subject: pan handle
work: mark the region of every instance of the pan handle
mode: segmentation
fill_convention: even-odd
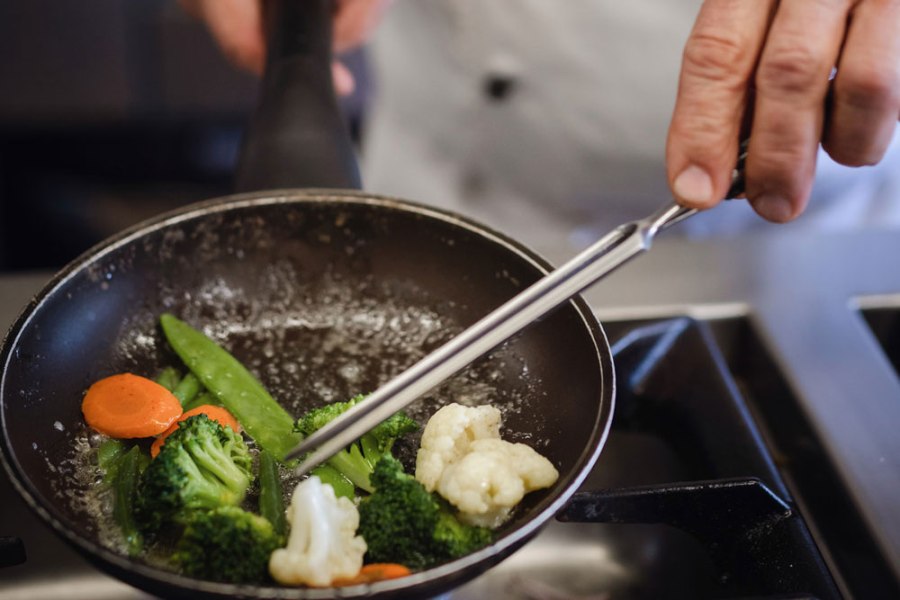
[[[271,0],[266,3],[267,61],[258,105],[245,133],[237,168],[235,186],[238,191],[256,191],[266,189],[299,187],[360,188],[361,182],[353,145],[335,96],[331,70],[331,53],[333,0]]]

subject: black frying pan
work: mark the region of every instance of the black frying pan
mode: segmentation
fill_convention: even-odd
[[[240,194],[195,205],[137,226],[95,247],[56,275],[23,312],[6,336],[0,356],[0,419],[3,465],[28,504],[60,535],[101,568],[137,587],[165,597],[332,597],[333,590],[238,586],[193,580],[117,552],[106,543],[106,527],[93,518],[84,501],[94,487],[73,463],[74,447],[89,437],[80,412],[81,395],[93,380],[117,372],[153,373],[176,360],[161,339],[156,320],[162,311],[173,312],[216,337],[253,371],[294,416],[314,405],[372,390],[546,273],[548,264],[515,241],[458,216],[400,200],[335,189],[294,189]],[[492,402],[504,412],[504,437],[533,445],[557,466],[561,478],[552,489],[529,495],[490,547],[437,568],[399,580],[340,590],[341,596],[432,595],[464,583],[503,559],[535,535],[578,488],[599,454],[611,423],[614,389],[611,355],[604,333],[586,304],[577,298],[449,380],[409,409],[422,420],[447,401]],[[311,183],[320,187],[353,188],[359,181],[331,91],[328,64],[330,4],[325,0],[273,4],[269,62],[261,107],[252,124],[240,167],[239,185],[244,189]],[[300,126],[293,102],[315,117],[316,127]],[[398,450],[409,461],[415,443]]]

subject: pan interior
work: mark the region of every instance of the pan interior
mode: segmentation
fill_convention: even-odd
[[[126,371],[152,376],[164,366],[180,364],[164,342],[157,323],[160,313],[170,312],[209,333],[249,367],[293,416],[300,416],[307,408],[375,389],[539,277],[542,271],[532,258],[476,228],[396,204],[367,202],[358,199],[312,198],[305,201],[263,200],[211,206],[154,224],[111,243],[81,261],[44,293],[34,311],[20,322],[9,339],[0,394],[6,450],[30,493],[76,536],[108,546],[113,544],[97,514],[107,510],[83,464],[84,448],[97,443],[81,423],[80,402],[85,389],[100,377]],[[562,308],[455,376],[410,407],[409,413],[423,424],[438,406],[454,401],[466,404],[492,403],[504,412],[503,438],[526,442],[550,458],[560,471],[559,490],[577,476],[598,437],[605,410],[597,347],[583,315],[571,305]],[[514,531],[557,496],[557,489],[530,495],[504,531]],[[417,439],[398,446],[399,456],[412,465]]]

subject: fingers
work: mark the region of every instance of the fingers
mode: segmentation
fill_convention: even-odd
[[[710,208],[722,198],[730,184],[730,175],[737,157],[740,131],[746,108],[749,84],[764,42],[775,0],[708,0],[702,7],[685,47],[677,97],[667,143],[667,173],[670,185],[677,200],[685,205],[700,208]]]
[[[746,163],[746,194],[757,213],[772,221],[789,221],[802,212],[810,194],[819,142],[840,163],[857,166],[877,163],[885,153],[900,115],[900,2],[896,0],[706,0],[685,49],[679,91],[667,146],[668,180],[679,203],[704,209],[716,204],[725,192],[741,135],[740,124],[752,114],[749,151]],[[834,65],[838,67],[833,85],[828,82]]]
[[[338,96],[342,97],[351,95],[355,88],[355,80],[351,71],[342,63],[336,60],[332,62],[332,75],[335,91]]]
[[[261,0],[180,0],[182,7],[190,14],[203,21],[222,51],[231,62],[242,68],[260,75],[264,68],[266,54],[262,18]]]
[[[900,1],[870,1],[860,3],[851,14],[851,21],[833,85],[831,110],[828,116],[823,144],[826,150],[837,162],[851,166],[871,165],[877,163],[885,153],[900,113]]]
[[[334,51],[338,53],[348,51],[365,43],[374,29],[380,21],[384,12],[391,0],[339,0],[336,5],[336,12],[334,17],[333,40]],[[347,96],[353,93],[355,86],[353,74],[345,65],[338,61],[334,61],[332,65],[333,76],[336,93],[340,96]]]
[[[334,46],[336,52],[343,52],[355,48],[364,44],[380,21],[391,0],[338,0],[333,32]]]
[[[837,62],[846,29],[846,19],[852,0],[793,0],[781,2],[773,20],[759,64],[756,76],[754,116],[746,165],[747,197],[758,214],[771,221],[782,222],[791,220],[804,210],[811,189],[819,141],[822,137],[825,106],[831,70]]]

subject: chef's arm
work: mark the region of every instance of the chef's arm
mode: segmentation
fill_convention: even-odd
[[[810,193],[819,143],[837,162],[850,166],[874,165],[884,156],[900,114],[900,2],[893,0],[706,0],[685,47],[677,99],[667,144],[667,171],[672,190],[682,204],[705,209],[719,202],[728,187],[740,139],[749,134],[750,142],[746,165],[746,195],[757,213],[770,221],[787,222],[803,212]]]

